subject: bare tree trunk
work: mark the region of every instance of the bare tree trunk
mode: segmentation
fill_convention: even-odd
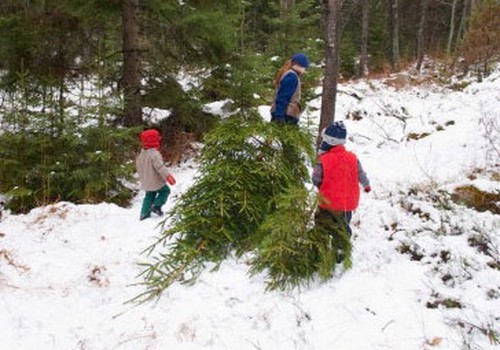
[[[457,34],[457,40],[463,38],[465,30],[465,23],[467,19],[468,15],[468,11],[469,5],[470,0],[464,0],[463,5],[461,18],[460,23]]]
[[[335,120],[335,114],[337,87],[339,67],[340,35],[340,16],[342,5],[342,0],[323,0],[324,8],[325,51],[325,63],[323,85],[321,111],[317,144],[318,148],[321,141],[321,131]]]
[[[399,62],[400,58],[399,47],[399,0],[388,0],[388,17],[389,29],[391,41],[391,68],[393,72],[399,71]]]
[[[123,41],[123,84],[124,106],[123,124],[126,126],[136,126],[142,124],[141,93],[140,85],[139,44],[139,0],[123,0],[122,5]]]
[[[453,0],[452,5],[451,11],[450,28],[447,46],[447,54],[450,55],[452,50],[452,45],[455,28],[455,17],[457,2],[459,0]]]
[[[480,0],[470,0],[470,4],[471,14],[474,13],[475,10],[477,6],[481,4],[482,1]]]
[[[285,37],[282,42],[283,46],[283,54],[290,54],[289,39],[289,32],[293,30],[290,21],[290,16],[293,9],[295,5],[296,0],[280,0],[280,18],[282,22],[282,26],[284,26],[284,33]]]
[[[365,76],[368,72],[368,43],[369,29],[372,0],[363,0],[362,5],[362,25],[361,42],[360,57],[358,77],[360,78]]]
[[[289,13],[293,8],[295,5],[296,0],[280,0],[280,14],[282,18],[287,17]]]
[[[425,53],[425,39],[427,28],[427,20],[428,0],[421,0],[421,11],[420,22],[418,31],[417,44],[417,64],[416,68],[419,72],[421,69]]]

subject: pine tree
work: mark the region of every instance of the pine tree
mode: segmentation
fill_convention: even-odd
[[[254,252],[252,272],[269,271],[268,287],[272,289],[293,287],[306,283],[318,270],[323,278],[330,275],[335,257],[327,234],[321,234],[309,227],[315,203],[303,185],[309,177],[306,165],[311,161],[313,153],[311,136],[292,126],[280,126],[263,122],[260,118],[250,118],[232,117],[207,136],[200,161],[200,173],[194,184],[181,198],[165,222],[169,227],[148,250],[149,254],[157,253],[152,262],[144,264],[144,275],[146,290],[137,300],[145,300],[160,296],[164,289],[176,281],[194,282],[207,265],[217,268],[221,262],[233,253],[239,256],[249,252]]]

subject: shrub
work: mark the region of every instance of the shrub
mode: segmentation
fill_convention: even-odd
[[[100,125],[65,130],[59,134],[48,132],[38,131],[5,132],[0,135],[0,191],[8,197],[8,207],[16,213],[28,211],[34,207],[61,200],[79,203],[91,203],[107,201],[126,206],[133,195],[132,191],[125,186],[123,181],[131,178],[134,171],[133,163],[129,161],[130,153],[135,145],[133,141],[134,130],[114,128],[110,126]]]

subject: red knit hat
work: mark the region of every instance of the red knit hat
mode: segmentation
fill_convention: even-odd
[[[147,149],[151,148],[155,148],[159,149],[160,145],[161,139],[160,133],[157,130],[153,129],[143,131],[140,135],[140,137],[143,147],[143,148]]]

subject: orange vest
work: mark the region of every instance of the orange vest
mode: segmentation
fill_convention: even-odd
[[[320,198],[320,202],[319,206],[324,209],[335,211],[352,211],[356,209],[359,203],[360,193],[358,181],[358,171],[357,158],[353,153],[348,151],[341,145],[337,145],[319,157],[323,168],[323,178],[319,190]]]

